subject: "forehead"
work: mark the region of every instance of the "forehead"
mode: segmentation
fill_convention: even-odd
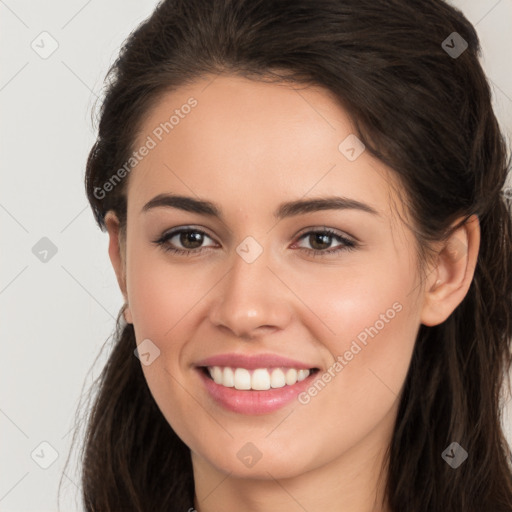
[[[390,183],[393,179],[389,169],[364,151],[356,160],[350,161],[340,149],[340,144],[355,131],[353,121],[329,92],[323,88],[263,82],[232,76],[209,76],[164,95],[144,119],[134,147],[152,147],[131,173],[128,182],[129,203],[141,208],[143,203],[159,193],[179,190],[189,195],[229,197],[245,205],[261,203],[261,199],[280,201],[284,195],[292,199],[308,195],[326,195],[334,192],[376,204],[378,209],[385,210],[389,205]]]

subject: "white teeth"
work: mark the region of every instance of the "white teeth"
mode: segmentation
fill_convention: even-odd
[[[251,389],[251,376],[248,370],[243,368],[236,368],[234,375],[234,387],[239,390],[247,390]]]
[[[213,366],[207,368],[210,374],[215,383],[219,384],[225,387],[233,387],[238,390],[268,390],[271,388],[280,388],[286,385],[293,385],[307,378],[310,374],[310,370],[306,369],[283,368],[272,368],[274,369],[261,368],[250,371],[244,368],[237,368]]]
[[[269,372],[265,369],[256,369],[253,373],[251,379],[251,389],[256,390],[267,390],[271,388],[270,377]]]
[[[278,388],[282,387],[286,385],[285,375],[283,371],[281,369],[277,368],[272,371],[270,383],[272,388]]]
[[[212,377],[214,381],[218,384],[221,384],[223,381],[223,373],[222,368],[218,367],[213,367]]]
[[[234,374],[233,370],[229,367],[224,368],[222,385],[226,387],[234,387]]]
[[[303,380],[308,377],[309,373],[309,370],[301,369],[297,371],[297,379],[299,382]]]
[[[288,385],[292,385],[296,383],[297,381],[297,370],[292,368],[288,369],[285,375],[286,384]]]

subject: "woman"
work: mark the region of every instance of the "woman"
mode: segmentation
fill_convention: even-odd
[[[474,29],[460,12],[441,1],[307,0],[167,0],[130,35],[111,69],[96,142],[87,161],[86,189],[97,223],[109,232],[109,255],[126,302],[119,315],[114,347],[103,372],[88,423],[83,462],[83,498],[87,511],[282,511],[512,511],[511,454],[500,426],[500,389],[510,366],[512,291],[512,225],[505,184],[507,170],[506,147],[493,112],[488,84],[478,60],[479,42]]]

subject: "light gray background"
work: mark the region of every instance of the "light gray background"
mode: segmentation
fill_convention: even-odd
[[[0,428],[3,440],[0,455],[0,511],[57,511],[57,488],[69,450],[75,411],[84,385],[88,386],[101,370],[106,354],[99,358],[92,374],[88,372],[105,341],[111,335],[122,300],[107,253],[107,237],[95,224],[84,193],[83,179],[86,158],[95,138],[91,115],[96,97],[102,97],[102,81],[124,39],[156,6],[156,0],[58,0],[42,2],[0,0],[0,129],[1,151],[0,224],[2,231],[0,278],[0,324],[3,349],[0,367]],[[459,0],[454,2],[477,28],[484,50],[483,65],[493,85],[495,107],[504,131],[510,139],[512,134],[512,75],[510,57],[512,46],[512,0]],[[67,511],[81,510],[78,499],[78,480],[72,459],[63,482],[61,509]],[[49,237],[58,252],[44,264],[33,254],[32,247],[43,237]],[[34,43],[50,49],[50,38],[39,35],[46,30],[58,44],[57,50],[45,60],[30,46]],[[512,441],[512,413],[507,407],[504,423],[508,439]],[[48,442],[59,455],[47,470],[39,466],[52,461],[52,449],[41,442]]]

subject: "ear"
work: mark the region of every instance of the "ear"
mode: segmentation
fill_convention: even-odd
[[[104,221],[109,235],[109,256],[116,275],[117,280],[125,301],[124,318],[129,323],[133,323],[127,297],[126,276],[125,254],[126,244],[120,230],[120,224],[117,215],[111,210],[106,213]]]
[[[466,295],[472,282],[476,265],[480,243],[480,227],[477,215],[472,215],[463,225],[454,232],[447,241],[442,244],[437,256],[437,264],[430,272],[427,278],[421,315],[421,323],[427,326],[437,325],[445,321],[462,301]],[[458,218],[454,225],[462,220]]]

